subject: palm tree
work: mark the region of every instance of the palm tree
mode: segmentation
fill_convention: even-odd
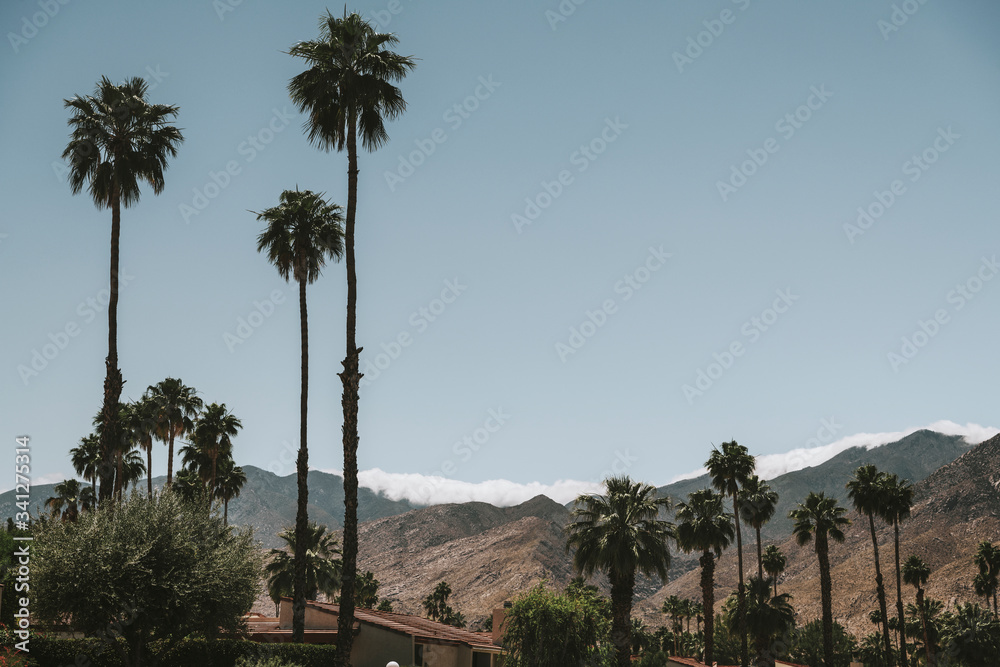
[[[334,535],[327,532],[327,527],[313,522],[308,522],[303,541],[297,539],[298,529],[286,529],[277,536],[286,542],[286,548],[270,550],[270,560],[265,566],[265,572],[268,576],[268,591],[277,608],[281,598],[289,596],[293,592],[297,558],[303,558],[306,584],[304,591],[308,598],[315,600],[319,591],[332,598],[340,587],[340,574],[341,562],[335,557],[340,555]]]
[[[171,491],[177,494],[188,503],[203,502],[207,493],[205,489],[205,483],[201,474],[198,469],[185,465],[178,472],[171,487]],[[208,466],[203,466],[206,471]],[[182,447],[182,452],[186,449]]]
[[[54,518],[60,518],[65,521],[75,521],[79,514],[79,507],[83,499],[82,497],[84,489],[78,480],[68,479],[54,486],[55,496],[48,498],[45,502],[45,506],[51,510]]]
[[[845,539],[843,528],[850,524],[850,520],[844,516],[848,510],[837,505],[837,500],[822,493],[810,492],[803,503],[789,513],[789,517],[795,521],[793,532],[799,545],[803,546],[814,540],[820,571],[824,660],[826,667],[834,667],[833,644],[832,590],[829,557],[829,539],[842,543]]]
[[[168,446],[167,477],[165,488],[169,488],[172,482],[175,438],[183,436],[193,428],[193,420],[204,405],[194,388],[184,385],[180,379],[167,378],[162,381],[147,388],[147,394],[152,400],[155,407],[154,413],[155,423],[155,437]]]
[[[103,495],[103,486],[107,482],[112,489],[111,496],[120,500],[123,493],[126,478],[125,469],[126,459],[131,454],[138,444],[133,429],[135,422],[134,411],[131,403],[118,403],[117,436],[113,442],[108,443],[109,449],[102,450],[102,458],[98,466],[98,474],[102,479],[101,486]],[[107,430],[105,415],[103,409],[94,417],[93,424],[104,448],[103,435]],[[108,458],[104,458],[103,453],[108,453]]]
[[[893,526],[894,534],[897,601],[897,614],[900,635],[899,639],[900,665],[907,665],[904,610],[902,601],[901,586],[901,568],[899,548],[899,524],[910,516],[910,510],[913,498],[913,487],[908,480],[900,480],[896,474],[887,475],[880,486],[882,497],[879,514],[882,519]]]
[[[774,667],[776,656],[771,648],[772,640],[795,626],[795,612],[790,602],[790,596],[786,594],[771,596],[771,580],[751,576],[748,587],[748,631],[754,639],[754,647],[757,667]]]
[[[936,662],[929,636],[926,609],[924,602],[924,594],[923,585],[927,583],[930,573],[930,568],[917,555],[911,555],[903,565],[902,569],[903,581],[908,584],[913,585],[916,589],[916,605],[919,612],[923,634],[925,653],[928,667],[935,667]]]
[[[267,221],[267,227],[257,238],[257,252],[266,252],[268,259],[286,281],[292,278],[298,283],[299,295],[301,350],[300,442],[297,460],[298,500],[296,518],[297,544],[304,545],[307,526],[308,472],[307,423],[308,386],[308,320],[306,296],[306,286],[318,279],[327,259],[339,259],[343,252],[343,240],[341,207],[326,202],[320,195],[307,190],[303,192],[287,190],[280,195],[280,204],[257,214],[257,219]],[[301,554],[296,554],[299,567],[295,580],[293,608],[293,641],[302,643],[304,636],[305,610],[305,557]]]
[[[773,581],[774,595],[777,596],[777,580],[786,567],[786,559],[784,555],[776,545],[769,545],[763,553],[762,562],[764,570]]]
[[[210,461],[210,472],[208,482],[208,489],[210,494],[214,494],[216,487],[217,463],[220,456],[230,456],[232,449],[232,438],[236,436],[242,427],[241,421],[234,415],[227,411],[225,404],[211,403],[206,407],[194,424],[193,437],[196,438],[201,449]]]
[[[702,604],[705,612],[705,643],[704,664],[712,665],[714,657],[714,580],[715,560],[732,541],[735,531],[732,519],[723,506],[724,497],[707,488],[689,494],[687,503],[678,503],[676,513],[678,524],[676,531],[678,547],[686,553],[702,551],[700,559],[701,571]]]
[[[979,544],[974,558],[974,562],[980,570],[974,581],[976,595],[983,595],[986,599],[986,604],[988,608],[991,597],[993,601],[994,615],[997,615],[997,593],[1000,586],[1000,548],[996,547],[990,542],[985,540]]]
[[[846,484],[848,495],[852,502],[855,510],[868,518],[871,539],[873,545],[876,588],[880,611],[883,619],[888,617],[885,589],[880,563],[878,540],[875,525],[875,515],[881,515],[882,491],[886,476],[873,465],[869,464],[857,468],[852,479]],[[881,625],[886,664],[891,667],[893,663],[893,654],[888,625]]]
[[[778,494],[767,483],[756,475],[751,475],[744,484],[740,492],[740,514],[743,521],[755,529],[756,538],[758,569],[758,578],[763,580],[764,576],[762,557],[761,530],[764,525],[774,517],[778,500]]]
[[[100,438],[95,433],[80,439],[80,444],[76,447],[70,449],[71,461],[75,472],[86,480],[90,480],[92,490],[96,494],[98,474],[100,463]]]
[[[348,148],[348,193],[345,236],[347,284],[346,354],[340,376],[342,381],[345,517],[343,529],[344,551],[343,602],[338,619],[338,646],[336,664],[348,664],[353,638],[353,606],[357,551],[357,450],[358,446],[359,356],[361,350],[356,343],[357,278],[355,264],[355,227],[358,175],[358,137],[366,150],[374,151],[389,139],[383,121],[394,119],[407,107],[400,91],[393,83],[401,80],[416,65],[412,58],[398,55],[388,49],[399,42],[394,35],[379,33],[357,13],[347,14],[345,6],[344,17],[338,19],[328,12],[319,19],[319,39],[296,43],[288,53],[305,60],[308,69],[292,78],[289,84],[290,97],[301,112],[308,112],[309,140],[323,150]]]
[[[242,467],[236,466],[232,456],[220,459],[218,463],[218,474],[214,493],[216,498],[223,501],[224,507],[224,525],[228,525],[228,504],[230,500],[239,496],[243,487],[248,480]]]
[[[102,76],[92,96],[78,96],[64,101],[65,107],[72,109],[70,141],[61,157],[70,160],[69,184],[73,194],[79,194],[86,184],[97,209],[111,208],[112,213],[110,275],[110,297],[108,307],[108,351],[102,412],[107,426],[102,434],[101,447],[103,459],[108,460],[118,437],[118,408],[123,382],[118,364],[117,325],[120,219],[120,209],[139,202],[141,181],[149,184],[156,195],[163,191],[164,184],[163,173],[169,157],[174,157],[183,137],[180,130],[167,123],[178,113],[178,107],[148,103],[146,96],[149,87],[141,77],[133,77],[118,86]],[[102,501],[110,497],[112,488],[103,481],[110,478],[109,470],[103,477],[100,489]]]
[[[209,485],[211,477],[211,457],[196,431],[192,431],[190,442],[178,449],[181,456],[182,468],[187,474],[187,480],[196,479],[199,487],[198,495],[206,496],[205,500],[210,502],[209,493]],[[179,471],[175,481],[181,476]]]
[[[132,404],[130,423],[125,426],[135,438],[139,448],[146,452],[147,460],[146,464],[147,482],[147,496],[151,499],[153,494],[152,479],[152,447],[155,436],[156,424],[156,407],[148,395],[144,395],[142,398]]]
[[[141,454],[137,451],[135,443],[132,443],[129,450],[122,457],[122,470],[121,493],[125,492],[129,486],[135,487],[138,483],[146,474],[146,466],[142,459]]]
[[[741,667],[748,667],[748,657],[744,573],[740,519],[741,514],[739,492],[753,474],[755,469],[755,458],[750,455],[747,448],[734,441],[721,444],[721,450],[714,448],[706,464],[714,488],[732,499],[737,541],[738,565],[738,613],[741,642],[740,661]]]
[[[669,509],[669,498],[657,498],[655,487],[622,476],[605,479],[606,495],[581,495],[576,499],[571,522],[566,528],[568,534],[567,549],[575,547],[574,567],[587,578],[597,571],[606,572],[611,584],[612,640],[617,650],[618,667],[628,667],[630,663],[631,631],[630,619],[636,571],[665,580],[670,563],[668,540],[674,538],[673,524],[659,518],[660,511]]]
[[[672,595],[664,600],[661,609],[662,613],[668,615],[671,621],[671,626],[674,642],[674,655],[679,655],[679,645],[680,635],[682,631],[681,614],[681,609],[683,601],[676,595]]]

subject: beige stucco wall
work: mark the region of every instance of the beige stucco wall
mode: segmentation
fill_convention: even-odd
[[[463,663],[458,662],[459,656],[459,647],[454,646],[434,645],[425,645],[423,654],[424,662],[424,667],[467,667],[471,661],[471,656],[469,662]]]
[[[351,664],[355,667],[384,667],[389,661],[394,661],[401,665],[413,665],[413,645],[412,638],[408,635],[369,625],[363,625],[354,640],[351,655]]]

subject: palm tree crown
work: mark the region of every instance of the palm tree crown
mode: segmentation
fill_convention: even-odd
[[[336,557],[340,554],[335,536],[327,531],[327,526],[309,522],[301,550],[295,549],[298,543],[295,529],[286,529],[277,535],[286,543],[286,549],[271,549],[270,553],[271,559],[265,567],[265,571],[268,576],[268,593],[277,606],[282,596],[292,595],[296,552],[301,551],[304,555],[306,566],[306,596],[314,601],[319,591],[330,597],[336,594],[340,584],[340,561]]]
[[[211,461],[208,489],[210,494],[215,493],[216,483],[217,463],[220,456],[230,456],[232,451],[232,438],[236,436],[242,427],[242,423],[236,416],[229,412],[224,404],[210,403],[195,422],[192,433],[192,439]]]
[[[151,399],[153,406],[152,410],[155,421],[155,437],[168,446],[167,475],[166,487],[171,486],[173,473],[174,444],[175,438],[182,436],[193,428],[193,420],[203,406],[203,401],[197,396],[194,388],[184,385],[180,379],[167,378],[162,381],[147,388],[146,395]]]
[[[776,511],[779,496],[767,483],[756,475],[750,475],[743,484],[739,494],[739,502],[741,520],[755,529],[758,563],[758,579],[764,579],[763,572],[761,534],[762,527],[772,519]]]
[[[266,253],[268,261],[272,263],[285,280],[293,279],[298,283],[312,284],[319,277],[328,258],[339,259],[343,253],[342,208],[335,204],[327,203],[322,196],[311,191],[287,190],[281,193],[278,205],[257,213],[257,219],[267,222],[267,228],[258,236],[257,251]]]

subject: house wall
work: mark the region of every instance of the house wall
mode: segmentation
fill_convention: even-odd
[[[466,667],[471,664],[471,650],[469,654],[467,663],[459,663],[459,647],[430,644],[424,646],[423,654],[424,658],[424,667]]]
[[[413,645],[412,638],[408,635],[369,625],[363,624],[353,643],[351,655],[351,664],[357,667],[383,667],[392,660],[401,665],[413,665]]]

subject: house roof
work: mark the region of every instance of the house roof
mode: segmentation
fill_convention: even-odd
[[[704,663],[699,660],[693,658],[689,658],[670,656],[668,659],[668,665],[672,663],[675,664],[684,665],[690,667],[706,667]],[[731,667],[729,666],[719,665],[718,667]]]
[[[443,623],[412,615],[356,608],[354,613],[356,621],[407,634],[413,636],[417,642],[432,644],[459,645],[467,645],[476,650],[499,653],[501,649],[493,643],[490,633],[475,632],[454,627]],[[339,616],[339,605],[334,603],[325,603],[307,600],[307,605]]]

